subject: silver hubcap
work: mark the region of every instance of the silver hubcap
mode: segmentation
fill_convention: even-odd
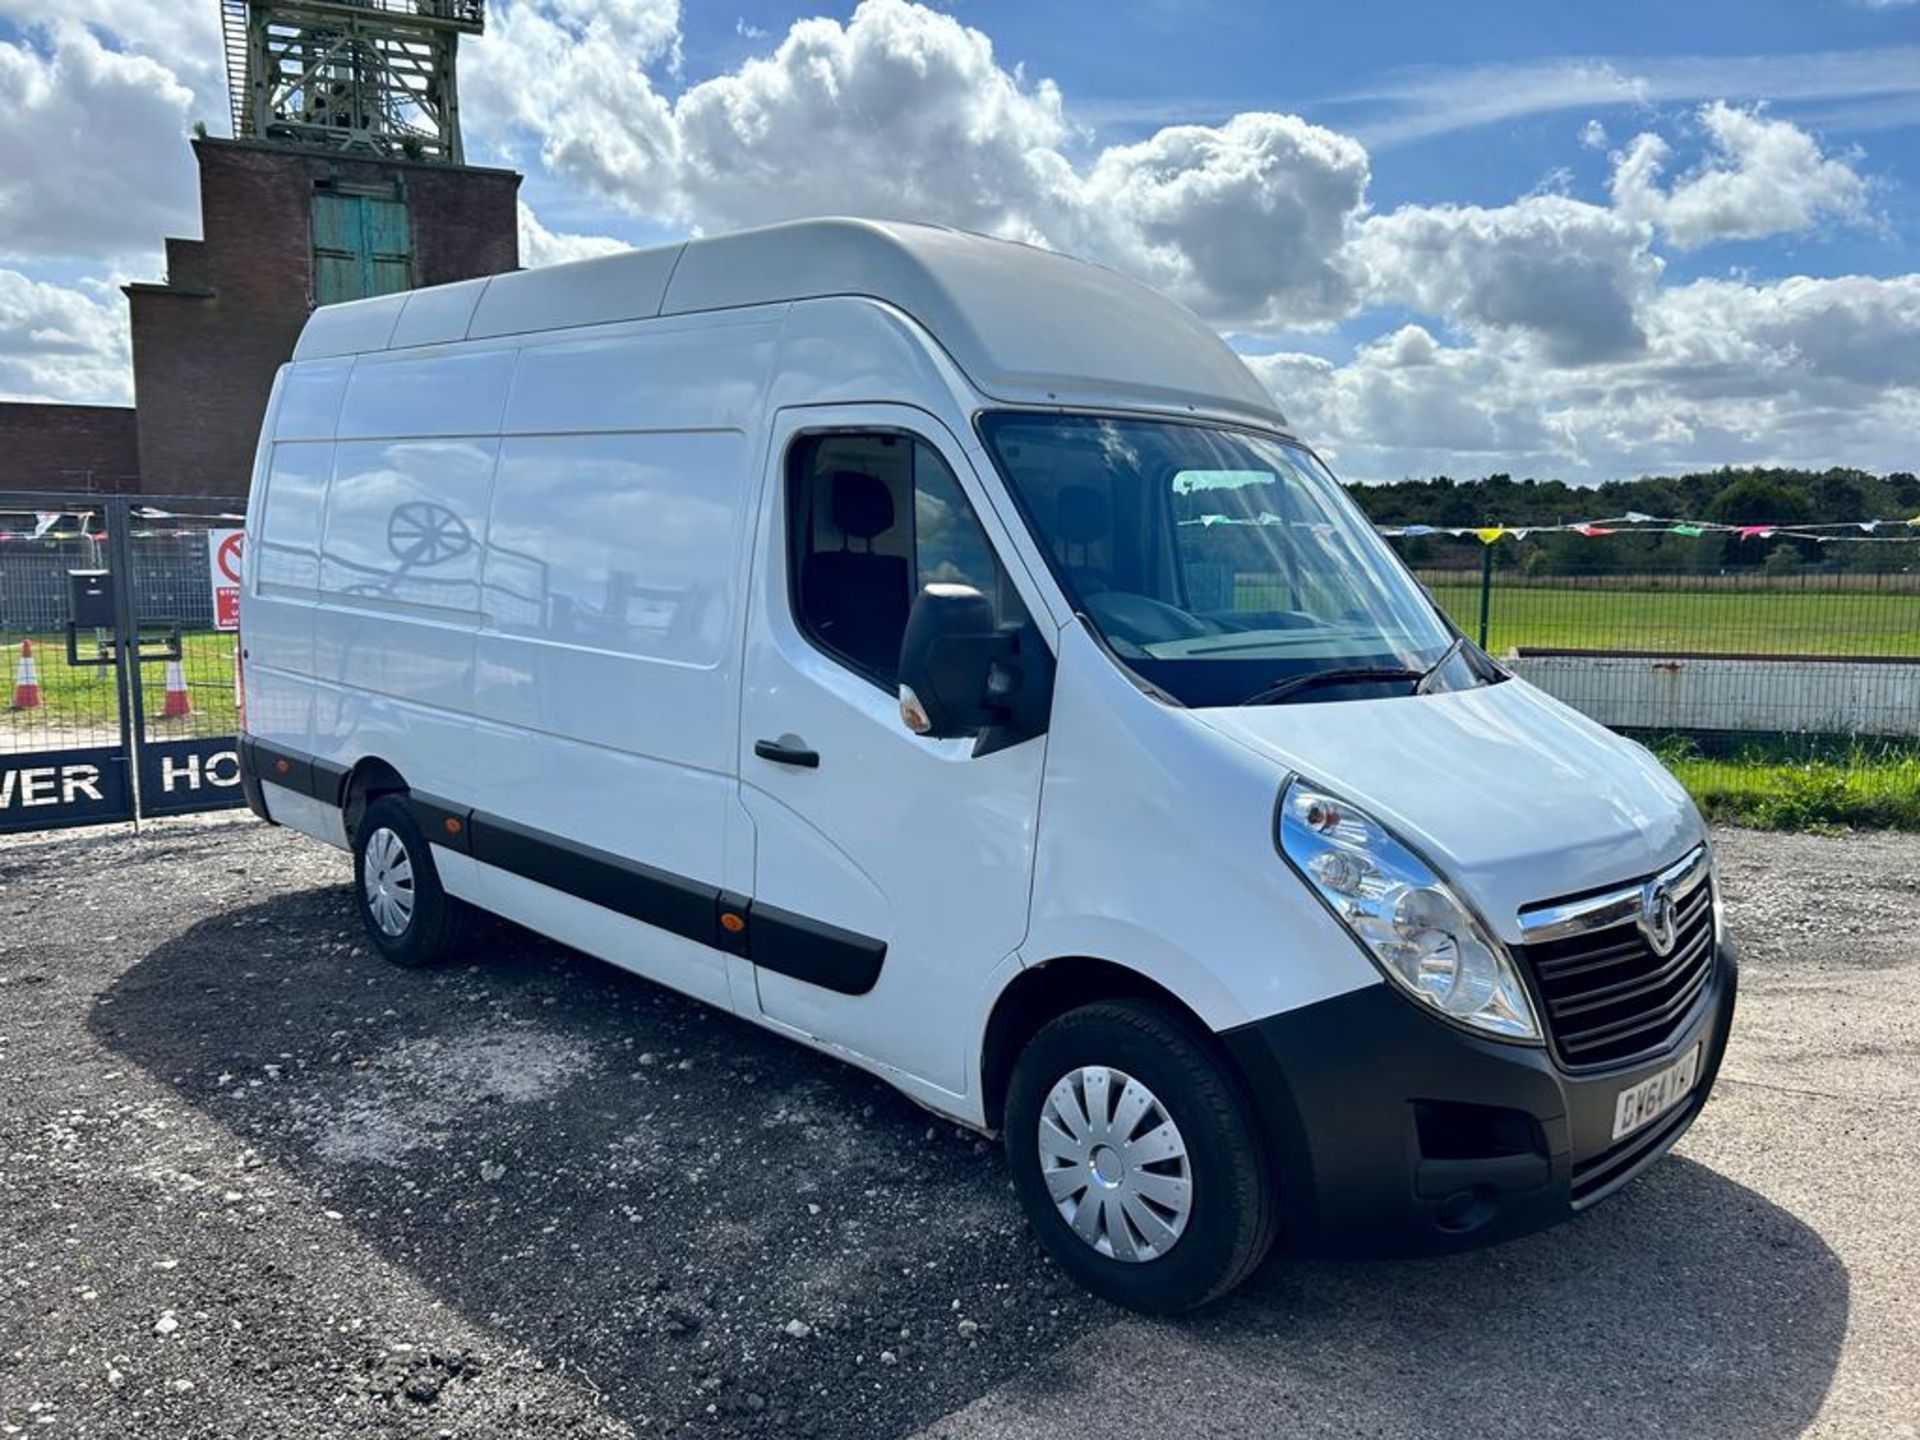
[[[1125,1262],[1145,1262],[1165,1254],[1179,1240],[1192,1211],[1192,1183],[1187,1151],[1177,1126],[1153,1093],[1140,1080],[1108,1067],[1086,1066],[1061,1077],[1050,1093],[1040,1115],[1038,1142],[1043,1178],[1059,1211],[1077,1235],[1100,1254]]]
[[[373,832],[366,845],[363,869],[363,885],[368,908],[381,932],[389,937],[397,937],[404,933],[410,923],[415,907],[414,878],[411,861],[399,836],[389,828],[381,827]]]

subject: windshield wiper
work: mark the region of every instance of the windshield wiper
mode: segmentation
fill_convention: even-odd
[[[1244,706],[1281,703],[1306,690],[1328,685],[1374,681],[1422,681],[1426,672],[1398,667],[1345,667],[1314,671],[1280,680],[1254,693],[1239,703]]]
[[[1462,651],[1467,642],[1465,635],[1457,637],[1433,665],[1427,668],[1419,677],[1418,683],[1414,687],[1413,694],[1423,694],[1428,684]]]

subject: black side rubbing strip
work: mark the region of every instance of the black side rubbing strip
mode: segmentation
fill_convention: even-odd
[[[256,741],[247,741],[252,752],[256,775],[261,782],[275,784],[309,797],[314,795],[314,763],[311,758]]]
[[[876,985],[887,951],[886,942],[529,827],[417,791],[406,796],[410,815],[431,842],[696,942],[734,954],[773,971],[847,995],[865,995]],[[240,743],[242,774],[256,776],[250,798],[264,780],[337,805],[343,797],[347,768],[243,738]]]
[[[887,950],[886,942],[756,901],[749,912],[754,964],[847,995],[864,995],[876,985]]]
[[[714,923],[714,936],[711,943],[723,951],[745,958],[751,958],[751,897],[736,892],[723,890],[717,896]]]
[[[262,782],[275,784],[331,805],[338,805],[343,797],[348,769],[335,763],[286,750],[243,736],[238,746],[244,789],[246,775],[251,772],[256,786]]]
[[[471,854],[472,811],[415,790],[405,797],[409,814],[429,842],[462,853]]]
[[[347,767],[316,758],[311,761],[312,773],[312,788],[310,792],[313,797],[330,805],[338,806],[343,803],[349,771]]]
[[[697,882],[475,810],[468,825],[472,857],[702,944],[715,945],[719,887]]]

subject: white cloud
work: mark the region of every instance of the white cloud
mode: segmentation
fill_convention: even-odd
[[[157,251],[162,237],[191,223],[195,213],[192,158],[185,143],[193,95],[171,72],[152,58],[109,50],[81,26],[61,25],[40,36],[46,44],[0,42],[0,109],[8,118],[0,130],[0,258],[53,256],[104,259]]]
[[[1052,200],[1056,182],[1073,178],[1048,160],[1067,133],[1058,91],[1048,82],[1030,88],[996,63],[988,37],[941,13],[899,0],[867,0],[845,25],[825,18],[796,23],[772,53],[690,88],[673,107],[671,126],[680,163],[674,197],[678,219],[706,228],[736,226],[835,210],[935,219],[980,230],[1033,235],[1037,227],[1036,202]],[[658,201],[641,189],[620,195],[651,209]]]
[[[847,21],[798,21],[770,53],[692,86],[670,105],[646,73],[666,53],[665,24],[632,37],[520,3],[502,10],[485,43],[478,94],[470,85],[465,113],[511,116],[496,145],[531,135],[546,167],[639,214],[709,231],[827,212],[922,219],[1049,244],[1121,267],[1173,292],[1209,319],[1242,326],[1317,322],[1344,314],[1354,298],[1338,254],[1363,206],[1368,170],[1365,150],[1353,140],[1291,116],[1247,113],[1219,126],[1173,126],[1138,144],[1109,148],[1078,165],[1066,153],[1075,136],[1055,86],[1001,66],[986,35],[942,13],[904,0],[865,0]]]
[[[516,160],[519,136],[532,135],[541,164],[604,194],[617,178],[661,191],[672,170],[669,108],[653,87],[648,67],[672,60],[679,43],[677,3],[672,0],[627,0],[601,14],[585,0],[511,0],[490,9],[487,31],[462,49],[462,114],[472,151],[495,150],[501,158]]]
[[[1363,222],[1352,253],[1363,293],[1374,300],[1405,303],[1430,315],[1451,317],[1477,329],[1523,333],[1537,340],[1553,364],[1582,364],[1637,351],[1643,339],[1635,313],[1659,277],[1659,262],[1648,254],[1649,227],[1608,209],[1558,195],[1533,195],[1503,207],[1411,206]]]
[[[34,280],[16,270],[0,269],[0,399],[126,404],[131,398],[130,349],[123,297],[103,283],[94,287],[96,294]]]
[[[520,261],[524,267],[530,268],[585,259],[618,252],[630,248],[626,243],[608,236],[549,231],[528,204],[522,200],[518,205]]]
[[[1844,160],[1825,155],[1814,137],[1790,122],[1716,101],[1702,108],[1697,117],[1708,138],[1712,154],[1698,168],[1663,187],[1660,179],[1672,155],[1670,144],[1652,132],[1638,135],[1618,157],[1611,184],[1615,207],[1623,216],[1655,223],[1677,245],[1687,249],[1720,240],[1748,239],[1807,230],[1825,218],[1858,223],[1867,217],[1867,182]]]
[[[1605,150],[1609,143],[1609,137],[1605,125],[1599,120],[1593,117],[1584,124],[1579,133],[1580,142],[1586,149]]]
[[[0,15],[25,27],[49,31],[82,26],[117,50],[144,55],[163,65],[195,95],[195,116],[212,123],[228,113],[223,62],[224,45],[214,4],[183,4],[178,0],[0,0]]]
[[[1649,298],[1640,316],[1648,341],[1638,356],[1580,368],[1540,366],[1527,348],[1495,333],[1467,345],[1443,346],[1419,326],[1408,326],[1359,349],[1344,366],[1293,353],[1252,358],[1248,361],[1306,436],[1323,445],[1345,476],[1362,480],[1443,473],[1470,475],[1494,469],[1583,482],[1652,471],[1751,463],[1914,468],[1913,434],[1920,433],[1920,275],[1885,279],[1851,276],[1752,284],[1711,280],[1673,287]]]
[[[1553,443],[1537,410],[1503,404],[1503,360],[1498,354],[1477,348],[1443,347],[1423,326],[1409,324],[1360,349],[1348,365],[1337,367],[1302,356],[1277,355],[1250,362],[1301,432],[1343,458],[1355,450],[1362,458],[1412,442],[1446,458],[1446,463],[1477,470],[1504,463],[1507,456],[1543,452]]]
[[[1356,295],[1342,254],[1363,209],[1370,168],[1364,147],[1347,137],[1288,115],[1253,113],[1235,116],[1221,126],[1170,126],[1140,144],[1110,148],[1100,154],[1081,183],[1062,183],[1073,202],[1047,236],[1158,285],[1209,319],[1242,326],[1300,325],[1338,318],[1352,309]]]

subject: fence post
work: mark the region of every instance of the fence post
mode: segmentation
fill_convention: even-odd
[[[139,653],[138,609],[134,589],[131,501],[121,496],[106,499],[103,507],[107,536],[108,568],[113,577],[116,620],[115,652],[122,708],[121,743],[126,756],[128,793],[136,833],[140,827],[139,753],[145,744],[144,694]]]
[[[1484,652],[1488,643],[1491,583],[1493,564],[1493,544],[1483,544],[1480,586],[1478,628],[1478,645]]]

